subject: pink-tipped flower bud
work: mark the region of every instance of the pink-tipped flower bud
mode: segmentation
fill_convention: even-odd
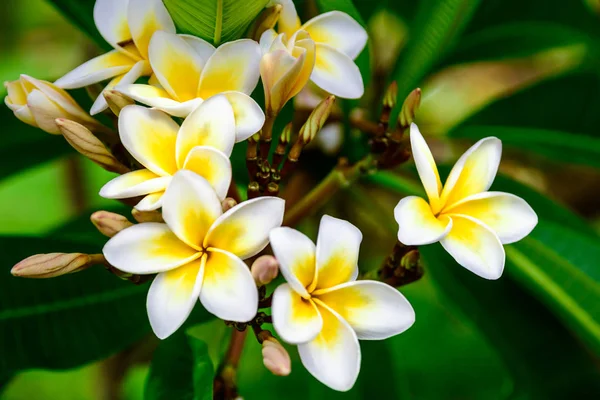
[[[106,211],[99,211],[91,214],[90,220],[99,231],[99,232],[108,237],[112,237],[122,230],[129,227],[133,225],[127,218],[121,215],[114,213]]]
[[[291,370],[291,360],[289,354],[281,344],[273,337],[270,337],[262,342],[262,347],[263,363],[267,369],[275,375],[280,376],[286,376],[290,374]]]
[[[64,253],[49,253],[47,254],[39,254],[28,257],[15,265],[11,270],[11,274],[18,277],[33,278],[50,278],[60,276],[66,274],[80,271],[96,264],[102,264],[106,262],[102,254]]]
[[[258,286],[262,286],[267,284],[277,277],[278,271],[278,263],[275,257],[268,255],[263,255],[254,261],[251,267],[251,272],[253,277],[255,281]]]

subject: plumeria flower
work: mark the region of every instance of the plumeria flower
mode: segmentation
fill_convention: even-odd
[[[112,89],[118,84],[134,83],[139,77],[151,75],[151,68],[148,59],[148,49],[151,36],[157,31],[163,31],[175,33],[175,25],[161,0],[96,0],[93,15],[96,26],[103,38],[115,49],[107,53],[92,59],[79,66],[55,82],[57,86],[67,89],[79,88],[103,81],[111,79],[105,89]],[[104,111],[108,106],[103,96],[99,94],[91,109],[91,115]]]
[[[356,381],[360,367],[360,350],[358,339],[373,340],[384,339],[403,332],[411,326],[415,319],[414,310],[402,294],[392,287],[380,282],[364,280],[356,281],[358,273],[357,261],[362,235],[358,229],[348,222],[325,215],[321,220],[316,247],[304,234],[287,227],[273,229],[270,234],[271,245],[287,283],[280,285],[274,292],[272,304],[272,317],[275,330],[285,342],[298,344],[299,354],[303,364],[316,378],[331,388],[342,391],[349,390]]]
[[[284,33],[291,42],[298,31],[305,31],[316,44],[315,64],[310,78],[317,86],[330,93],[342,98],[360,98],[364,92],[364,86],[360,72],[354,61],[365,47],[368,37],[365,29],[348,14],[338,11],[333,11],[322,14],[301,25],[299,18],[292,0],[271,0],[271,4],[281,4],[283,8],[278,23],[278,33]]]
[[[76,101],[64,90],[49,82],[36,79],[26,75],[21,75],[19,80],[4,83],[7,90],[7,95],[4,100],[7,107],[11,109],[16,117],[21,121],[52,134],[60,134],[60,130],[55,122],[56,118],[63,118],[77,122],[92,130],[105,130],[103,126],[80,107]]]
[[[284,211],[284,200],[273,197],[262,197],[240,203],[223,214],[220,201],[211,186],[205,179],[190,171],[183,170],[176,173],[164,197],[163,216],[166,224],[149,222],[134,225],[121,231],[108,241],[102,252],[110,264],[123,271],[134,274],[158,274],[150,287],[147,300],[147,307],[150,323],[156,335],[163,340],[178,329],[188,317],[198,297],[206,310],[224,320],[243,322],[249,321],[256,315],[258,304],[258,292],[249,268],[242,260],[252,257],[266,247],[270,230],[281,225]]]
[[[504,270],[505,256],[503,244],[516,242],[528,235],[536,225],[538,220],[536,213],[523,199],[511,194],[500,192],[488,192],[496,175],[501,157],[502,145],[500,140],[494,137],[485,138],[477,142],[461,156],[452,169],[443,187],[433,156],[417,126],[413,123],[410,128],[410,138],[413,155],[420,178],[430,203],[419,197],[411,196],[403,198],[395,208],[395,218],[399,225],[398,240],[407,245],[424,245],[440,241],[442,245],[461,266],[486,279],[498,279]]]
[[[166,114],[159,110],[133,105],[126,106],[121,111],[118,123],[121,140],[127,151],[146,168],[129,172],[110,181],[100,190],[100,195],[106,198],[120,199],[146,195],[134,208],[143,211],[155,210],[161,207],[163,195],[173,176],[180,169],[190,170],[205,178],[213,187],[218,198],[223,200],[226,196],[231,180],[232,172],[229,158],[235,142],[235,130],[234,113],[230,104],[224,96],[220,95],[207,100],[185,119],[181,127]]]
[[[303,89],[309,80],[315,64],[315,43],[305,31],[297,31],[288,41],[285,33],[277,35],[273,29],[269,29],[262,34],[260,41],[263,54],[260,64],[260,69],[265,95],[266,110],[268,115],[277,115],[286,103]]]
[[[173,116],[185,117],[203,101],[214,95],[222,93],[228,98],[235,112],[238,141],[244,140],[259,130],[264,122],[264,114],[259,106],[249,95],[257,85],[260,74],[259,69],[261,54],[259,45],[255,41],[244,39],[225,43],[217,49],[202,39],[158,31],[151,39],[149,49],[149,60],[156,78],[147,85],[141,84],[121,84],[115,89],[141,103],[157,108]]]

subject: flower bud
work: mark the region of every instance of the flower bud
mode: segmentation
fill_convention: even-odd
[[[33,278],[50,278],[66,274],[80,271],[93,265],[105,263],[104,255],[98,254],[91,255],[79,253],[50,253],[46,254],[39,254],[28,257],[17,264],[11,269],[11,274],[18,277]]]
[[[407,130],[414,121],[416,113],[420,107],[421,99],[421,89],[417,88],[412,91],[406,98],[402,106],[401,112],[398,117],[398,125],[399,129],[403,132]]]
[[[156,222],[163,223],[164,221],[163,217],[161,212],[157,211],[141,211],[134,208],[132,211],[132,215],[135,220],[140,223],[149,222]]]
[[[232,208],[237,204],[236,200],[230,197],[226,197],[221,203],[223,212],[225,212]]]
[[[114,114],[118,117],[121,111],[125,106],[134,104],[135,102],[130,98],[115,90],[106,90],[102,92],[102,93],[109,107]]]
[[[262,286],[267,284],[277,277],[278,273],[278,263],[274,256],[268,255],[263,255],[254,261],[251,267],[251,272],[253,277],[255,281],[258,286]]]
[[[108,171],[123,174],[131,171],[127,167],[117,160],[113,155],[95,135],[88,129],[84,126],[76,122],[58,117],[56,124],[67,141],[76,150],[81,154],[88,158]]]
[[[261,60],[260,69],[265,94],[266,110],[267,115],[277,115],[288,101],[301,91],[308,82],[315,63],[315,43],[305,31],[298,31],[289,41],[284,33],[278,35],[272,30],[267,30],[261,35],[260,43],[264,54]]]
[[[276,4],[270,7],[266,7],[259,15],[251,26],[248,31],[247,37],[248,37],[256,41],[258,41],[264,32],[270,29],[273,29],[280,17],[283,7],[281,4]]]
[[[335,96],[331,95],[326,98],[313,110],[305,123],[301,128],[299,134],[299,139],[301,139],[304,144],[310,143],[321,129],[327,120],[335,103]]]
[[[99,232],[108,237],[112,237],[122,230],[133,225],[127,218],[121,215],[114,213],[106,211],[98,211],[91,215],[90,219],[93,224],[98,230]]]
[[[80,107],[74,99],[64,90],[49,82],[35,79],[26,75],[21,75],[19,80],[4,83],[8,93],[5,99],[5,103],[14,113],[17,118],[26,123],[52,134],[61,134],[60,130],[55,121],[58,118],[73,120],[91,129],[106,130],[103,126]]]
[[[275,375],[280,376],[286,376],[290,374],[291,370],[291,360],[289,354],[281,344],[273,337],[270,337],[262,342],[262,347],[263,363],[267,369]]]

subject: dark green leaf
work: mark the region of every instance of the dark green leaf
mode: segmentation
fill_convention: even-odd
[[[37,253],[64,252],[98,253],[101,248],[92,246],[48,239],[21,237],[4,237],[0,239],[3,272],[0,277],[0,346],[2,353],[0,360],[0,377],[25,369],[37,368],[58,369],[70,368],[103,358],[127,347],[149,332],[149,327],[145,310],[146,285],[138,286],[120,280],[99,266],[93,267],[89,270],[49,280],[36,280],[12,277],[9,272],[10,268],[20,260]]]
[[[154,355],[144,393],[144,399],[149,400],[212,400],[212,395],[214,371],[212,362],[209,356],[206,344],[203,341],[180,331],[159,344]]]
[[[455,129],[448,134],[452,137],[478,140],[484,137],[495,136],[502,140],[504,145],[526,151],[539,153],[557,162],[562,162],[587,165],[600,168],[600,138],[566,132],[521,127],[489,126],[468,125]]]
[[[195,35],[216,45],[229,41],[241,38],[251,23],[267,4],[269,0],[188,0],[184,1],[176,0],[163,0],[178,29],[184,33]]]
[[[106,50],[112,50],[111,46],[104,40],[96,28],[93,16],[93,11],[95,0],[49,0],[58,9],[72,22],[89,36],[97,45]]]

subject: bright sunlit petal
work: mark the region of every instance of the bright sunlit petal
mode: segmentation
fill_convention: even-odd
[[[186,117],[202,103],[202,99],[197,98],[184,102],[180,102],[171,98],[170,94],[163,89],[154,86],[142,84],[133,84],[125,85],[119,84],[114,89],[118,91],[134,100],[144,104],[158,109],[170,115],[183,118]]]
[[[450,231],[452,224],[450,218],[443,216],[439,217],[435,217],[429,204],[422,198],[415,196],[409,196],[402,199],[394,209],[394,215],[399,227],[398,236],[398,240],[405,245],[423,245],[437,242],[442,238]]]
[[[103,90],[109,90],[113,89],[118,85],[127,85],[132,84],[139,78],[144,75],[148,75],[151,71],[149,63],[145,61],[138,61],[128,72],[123,75],[118,76],[112,79]],[[97,114],[107,109],[108,105],[103,95],[99,95],[94,102],[89,113],[93,115]]]
[[[235,122],[235,141],[240,142],[245,140],[261,129],[265,120],[265,115],[263,111],[256,101],[246,94],[241,92],[233,91],[227,91],[222,93],[228,100],[233,110]]]
[[[129,41],[132,37],[129,28],[129,24],[127,20],[127,16],[128,0],[96,0],[94,7],[93,14],[95,24],[103,38],[115,48],[120,48],[119,44]]]
[[[159,191],[163,191],[167,186],[172,178],[168,177],[161,177],[146,169],[142,169],[126,173],[113,179],[103,186],[100,191],[100,196],[111,199],[121,199],[139,196]]]
[[[439,212],[441,207],[440,202],[440,195],[442,190],[442,186],[437,167],[435,161],[431,152],[417,125],[412,123],[410,127],[410,139],[412,152],[416,167],[421,181],[424,187],[433,211],[435,213]]]

